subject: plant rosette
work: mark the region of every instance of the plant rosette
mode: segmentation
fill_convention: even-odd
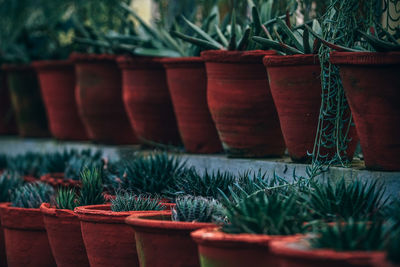
[[[42,214],[39,208],[35,209],[11,207],[11,203],[1,203],[0,205],[1,223],[4,231],[7,259],[9,267],[26,266],[36,266],[51,267],[56,266],[49,243],[44,223]]]
[[[366,267],[388,266],[385,260],[385,253],[378,251],[364,251],[340,252],[329,249],[312,249],[306,239],[301,239],[296,241],[292,240],[278,240],[271,242],[270,249],[273,255],[279,260],[280,266],[295,267],[318,267],[322,266],[327,267],[334,267],[338,266],[349,267],[361,266]]]
[[[222,145],[219,139],[218,134],[207,105],[207,76],[205,68],[205,63],[201,57],[185,57],[183,58],[166,58],[162,60],[167,74],[168,86],[175,112],[180,133],[186,150],[191,153],[215,153],[223,151]]]
[[[115,212],[111,211],[110,203],[102,205],[93,205],[77,207],[74,211],[77,214],[81,224],[82,237],[84,242],[90,266],[94,267],[117,266],[139,266],[138,255],[136,251],[135,233],[132,228],[125,224],[125,219],[132,214],[141,214],[164,213],[168,211],[143,211]]]
[[[267,55],[272,55],[277,52],[271,51],[246,51],[248,52],[234,51],[213,50],[201,52],[201,57],[205,60],[207,75],[207,93],[208,105],[224,148],[229,155],[235,157],[265,157],[282,156],[285,150],[285,146],[280,127],[278,115],[273,102],[266,72],[262,62],[263,57]]]
[[[63,140],[87,140],[87,136],[82,122],[79,116],[75,96],[75,76],[73,63],[69,60],[56,60],[46,61],[37,61],[32,63],[37,73],[40,83],[41,92],[46,109],[49,122],[50,131],[55,138]]]
[[[123,89],[123,100],[132,125],[136,132],[141,142],[151,145],[154,144],[164,144],[179,145],[181,141],[172,103],[168,88],[166,72],[161,62],[162,58],[150,57],[136,57],[120,56],[117,61],[122,71]]]
[[[54,187],[55,188],[61,187],[74,188],[78,188],[80,187],[82,183],[79,180],[67,179],[64,178],[64,173],[49,173],[51,174],[46,174],[40,177],[40,181],[41,181],[50,185]]]
[[[80,222],[76,213],[70,210],[63,209],[59,209],[52,207],[47,203],[43,203],[40,208],[43,215],[43,219],[51,249],[55,259],[57,266],[61,267],[74,266],[89,266],[89,262],[87,256],[86,251],[82,237]]]
[[[398,78],[400,71],[400,52],[379,53],[373,52],[331,52],[330,59],[332,63],[339,66],[341,78],[344,88],[353,116],[359,137],[364,156],[365,163],[367,168],[375,170],[400,171],[400,148],[398,144],[398,138],[400,135],[400,108],[399,104],[400,100],[400,82]]]
[[[89,136],[94,141],[113,144],[136,144],[137,140],[136,136],[129,122],[128,116],[125,111],[121,96],[122,90],[121,77],[121,73],[115,60],[117,56],[102,54],[103,55],[89,54],[72,54],[70,58],[75,63],[76,83],[75,94],[79,113]]]
[[[281,127],[285,141],[289,154],[293,161],[298,162],[304,162],[310,159],[309,154],[313,150],[319,117],[321,102],[321,81],[320,77],[321,73],[320,63],[317,55],[266,56],[263,61],[267,71],[272,95],[279,117]],[[347,157],[352,160],[358,140],[356,131],[353,126],[349,133],[351,140],[347,150]],[[321,154],[334,153],[334,151],[323,149]]]
[[[277,259],[271,254],[269,247],[272,240],[298,240],[302,235],[286,236],[276,236],[249,234],[230,234],[222,232],[218,226],[213,228],[201,229],[194,232],[191,235],[193,239],[197,244],[200,258],[201,266],[230,267],[255,266],[279,266]]]

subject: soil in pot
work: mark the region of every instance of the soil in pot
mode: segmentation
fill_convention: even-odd
[[[264,61],[267,71],[271,90],[274,102],[278,112],[281,127],[285,141],[289,154],[293,161],[300,162],[307,162],[310,158],[306,152],[312,153],[318,124],[321,102],[321,82],[320,78],[321,72],[319,60],[317,55],[292,55],[290,56],[265,56]],[[347,151],[348,158],[352,160],[358,139],[354,126],[348,135],[352,140],[349,145]],[[324,150],[320,153],[332,155],[334,150]]]
[[[176,116],[180,134],[182,138],[186,151],[193,153],[216,153],[222,151],[222,146],[218,134],[207,105],[207,76],[204,61],[199,57],[191,57],[189,58],[172,58],[163,60],[167,75],[169,92],[170,92]]]
[[[262,63],[262,58],[266,55],[273,54],[276,52],[266,51],[250,51],[246,52],[232,51],[206,51],[201,54],[206,63],[206,68],[208,80],[207,91],[208,105],[223,145],[225,150],[230,156],[241,157],[267,157],[282,156],[285,150],[285,146],[280,127],[277,113],[272,98],[265,69]]]
[[[49,122],[50,131],[55,138],[63,140],[85,140],[88,138],[82,122],[79,116],[75,96],[75,76],[74,67],[72,61],[67,60],[63,61],[38,61],[33,63],[33,65],[36,70],[40,82],[40,86]]]
[[[6,79],[6,75],[4,71],[0,70],[0,134],[4,135],[11,134],[16,134],[17,132],[17,127],[15,121],[14,113],[12,109],[10,96]]]
[[[190,238],[190,233],[195,230],[202,228],[215,226],[214,224],[208,223],[184,222],[179,222],[171,221],[171,212],[166,214],[140,215],[134,215],[127,218],[126,223],[130,225],[135,231],[136,243],[139,258],[140,266],[164,267],[162,266],[189,267],[200,266],[196,243]]]
[[[122,212],[112,212],[108,203],[104,205],[96,205],[77,207],[75,211],[79,218],[81,225],[81,231],[87,254],[89,261],[91,267],[127,266],[139,266],[138,256],[136,251],[135,234],[132,228],[125,224],[125,218],[133,214],[140,214],[159,213],[159,211],[144,211]]]
[[[137,138],[131,126],[122,101],[122,94],[121,73],[115,61],[115,56],[111,55],[72,54],[71,58],[75,63],[76,83],[75,94],[79,112],[90,139],[101,143],[120,144],[133,144],[137,143]]]
[[[3,227],[6,247],[7,259],[9,267],[34,266],[52,267],[56,265],[51,251],[42,216],[40,209],[31,209],[10,207],[11,203],[0,203],[1,222]]]
[[[359,137],[364,156],[365,163],[367,168],[377,170],[400,171],[400,146],[399,142],[400,130],[400,81],[397,76],[400,72],[400,52],[384,53],[339,53],[335,52],[331,54],[331,62],[339,66],[341,77],[345,91],[353,116]]]
[[[166,73],[160,58],[142,57],[120,57],[117,62],[122,71],[123,83],[123,100],[131,122],[141,142],[151,145],[154,144],[161,144],[180,145],[181,141],[167,83]]]
[[[89,266],[89,262],[86,253],[86,251],[82,237],[80,223],[77,215],[72,210],[57,209],[51,206],[47,203],[43,203],[40,208],[43,215],[43,219],[51,249],[58,267],[82,266]]]
[[[42,99],[38,79],[37,81],[37,76],[33,68],[29,65],[3,65],[3,69],[6,73],[7,77],[7,82],[11,98],[12,107],[15,113],[19,135],[23,137],[45,137],[49,136],[48,125],[44,105]]]

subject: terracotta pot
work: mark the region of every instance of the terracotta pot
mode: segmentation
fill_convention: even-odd
[[[320,266],[329,267],[346,267],[361,266],[365,267],[380,266],[385,266],[385,252],[373,252],[369,251],[363,252],[359,251],[351,252],[339,252],[327,249],[310,249],[308,243],[304,241],[299,241],[295,242],[291,240],[280,240],[271,242],[270,247],[271,251],[279,261],[281,267],[322,267]],[[374,265],[381,261],[382,265]]]
[[[89,262],[86,254],[86,250],[83,242],[80,225],[80,222],[77,215],[72,210],[57,209],[52,207],[47,203],[43,203],[40,208],[43,215],[43,219],[51,249],[58,267],[77,266],[89,266]]]
[[[167,72],[168,86],[177,120],[179,129],[186,151],[193,153],[216,153],[222,151],[222,146],[218,134],[207,105],[207,76],[204,61],[199,57],[191,57],[187,58],[169,58],[163,59],[164,66]]]
[[[4,230],[8,267],[35,266],[56,266],[50,247],[44,224],[42,215],[39,209],[31,209],[10,207],[11,203],[0,203],[1,222]]]
[[[76,83],[75,94],[80,115],[89,136],[93,141],[115,144],[134,144],[138,142],[135,133],[130,125],[128,117],[125,111],[122,99],[122,94],[121,73],[115,61],[115,56],[110,55],[78,54],[74,54],[70,57],[75,63]]]
[[[75,96],[75,76],[73,63],[69,60],[60,61],[37,61],[32,64],[36,70],[40,82],[40,86],[49,121],[50,131],[54,137],[63,140],[87,140],[88,138],[81,120],[79,116]]]
[[[17,132],[17,127],[15,121],[14,113],[12,109],[10,96],[9,93],[5,72],[0,70],[0,134],[4,135],[9,134],[16,134]]]
[[[201,229],[191,233],[193,239],[197,244],[200,258],[201,266],[226,267],[259,266],[279,266],[278,261],[269,251],[269,245],[271,241],[285,239],[299,239],[299,236],[275,236],[248,234],[229,234],[221,232],[218,228],[210,228],[206,229]]]
[[[140,57],[135,58],[127,57],[118,57],[118,64],[122,70],[123,84],[123,100],[131,122],[139,138],[143,143],[152,144],[156,143],[176,145],[180,144],[180,137],[167,84],[166,73],[160,58]]]
[[[46,114],[42,99],[38,80],[34,69],[29,65],[3,65],[3,70],[6,71],[8,86],[11,98],[11,102],[15,113],[19,135],[23,137],[45,137],[49,136]]]
[[[365,163],[367,168],[377,170],[400,171],[400,147],[398,139],[400,135],[400,81],[397,76],[400,72],[400,52],[384,53],[335,53],[331,53],[331,62],[339,66],[341,77],[345,91],[354,119],[364,156]]]
[[[159,213],[154,211],[112,212],[109,203],[104,205],[96,205],[77,207],[74,212],[78,215],[81,225],[81,230],[89,261],[91,267],[110,266],[139,266],[138,258],[136,250],[135,233],[132,228],[125,224],[125,218],[133,214],[138,214]]]
[[[300,162],[305,162],[311,159],[306,152],[312,153],[316,136],[321,103],[321,79],[320,81],[321,70],[318,55],[293,55],[289,56],[265,56],[264,61],[267,70],[273,99],[277,109],[283,134],[288,151],[293,161]],[[352,139],[349,145],[347,152],[348,158],[352,160],[358,140],[358,138],[355,130],[353,126],[349,135]],[[335,150],[325,150],[320,153],[324,154],[328,152],[331,156]]]
[[[140,266],[162,267],[169,263],[175,267],[189,267],[200,266],[196,243],[190,238],[190,233],[195,230],[206,227],[215,226],[211,223],[177,222],[171,221],[171,213],[163,213],[165,214],[141,215],[134,215],[127,218],[126,223],[130,225],[135,231],[136,245],[139,258]]]
[[[80,180],[66,179],[64,177],[64,173],[53,173],[49,174],[46,174],[40,177],[40,181],[44,182],[54,187],[55,188],[64,187],[71,188],[77,188],[81,186],[81,182]]]
[[[270,55],[276,53],[269,51],[250,51],[246,52],[230,51],[206,51],[201,54],[206,63],[208,82],[207,96],[209,108],[225,150],[230,156],[245,157],[265,157],[282,156],[284,152],[285,148],[278,117],[271,95],[265,69],[262,64],[262,58],[266,55]]]
[[[3,228],[1,224],[1,219],[0,222],[0,267],[7,267],[6,249],[5,245],[4,234]]]
[[[39,179],[35,177],[30,175],[25,175],[27,176],[23,176],[23,180],[28,183],[33,182],[35,182],[39,180]]]

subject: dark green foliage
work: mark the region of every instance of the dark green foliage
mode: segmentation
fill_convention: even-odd
[[[73,156],[77,156],[79,155],[78,151],[74,150],[65,150],[61,152],[56,152],[44,154],[41,168],[41,172],[42,174],[55,173],[64,173],[65,170],[69,161]]]
[[[43,160],[43,155],[39,153],[29,152],[27,153],[22,155],[18,155],[13,157],[9,157],[7,165],[8,165],[8,169],[14,172],[16,172],[24,176],[32,176],[37,178],[40,177],[41,173],[41,168]]]
[[[91,169],[96,168],[101,171],[103,166],[102,155],[102,151],[93,151],[88,149],[82,151],[79,153],[75,153],[69,160],[66,165],[64,173],[65,178],[68,179],[78,180],[82,171],[87,168]]]
[[[376,220],[371,223],[370,221],[354,221],[352,218],[344,221],[339,221],[334,224],[325,224],[319,229],[316,237],[310,240],[312,248],[323,248],[332,249],[338,251],[374,251],[383,250],[384,246],[387,244],[388,234],[382,221]]]
[[[400,264],[400,228],[396,228],[391,234],[390,240],[387,249],[387,257],[390,262],[394,264]]]
[[[0,154],[0,170],[3,170],[7,168],[7,156],[4,154]]]
[[[10,201],[10,197],[14,190],[19,187],[23,184],[23,180],[21,176],[18,174],[6,171],[0,175],[0,202],[8,202]]]
[[[223,212],[223,208],[221,204],[216,200],[209,198],[189,196],[185,196],[176,198],[176,205],[172,211],[172,221],[191,222],[202,222],[206,223],[216,221],[220,221],[222,217]]]
[[[158,197],[152,197],[148,195],[136,195],[130,192],[119,192],[116,194],[116,198],[111,200],[111,210],[116,212],[131,211],[151,211],[164,210],[165,206],[160,203],[161,199]]]
[[[103,194],[103,189],[102,178],[100,169],[96,168],[86,168],[81,172],[80,176],[81,182],[82,180],[82,185],[79,196],[79,200],[78,202],[80,206],[90,205],[103,204],[105,201]]]
[[[74,210],[74,208],[78,206],[78,202],[76,193],[74,189],[69,189],[61,187],[58,191],[56,195],[55,200],[56,208],[59,209],[65,209]]]
[[[359,180],[348,183],[343,179],[333,183],[331,182],[326,183],[316,182],[312,182],[312,188],[309,194],[304,196],[304,201],[307,202],[309,207],[313,211],[315,219],[334,220],[338,218],[347,219],[352,218],[356,220],[381,216],[388,199],[384,197],[385,187],[376,181],[374,182],[363,182]]]
[[[11,204],[13,207],[28,208],[39,208],[42,203],[49,203],[54,193],[54,191],[52,187],[44,183],[38,182],[33,183],[29,183],[22,186],[14,190],[13,194],[11,196]]]

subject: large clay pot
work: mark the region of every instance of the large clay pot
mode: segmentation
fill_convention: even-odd
[[[265,157],[282,156],[285,150],[285,146],[280,127],[277,113],[272,98],[265,69],[262,64],[262,58],[266,55],[270,55],[276,53],[269,51],[250,51],[246,52],[232,51],[206,51],[201,53],[201,57],[205,60],[208,80],[207,90],[208,104],[209,108],[225,150],[230,156],[245,157]]]
[[[8,87],[10,93],[12,106],[15,113],[19,135],[23,137],[45,137],[49,136],[46,114],[41,95],[38,79],[33,67],[29,65],[3,65],[3,70],[6,71]]]
[[[121,73],[115,61],[115,56],[110,55],[78,54],[74,54],[70,57],[75,63],[76,83],[75,94],[80,115],[89,136],[92,140],[103,143],[118,144],[133,144],[137,143],[137,138],[131,126],[122,101],[122,92]]]
[[[398,78],[400,71],[400,52],[384,53],[343,53],[333,52],[331,55],[331,62],[339,66],[341,78],[345,91],[354,119],[364,156],[365,163],[367,168],[377,170],[400,171],[400,143],[399,139],[400,133],[400,81]]]
[[[204,61],[199,57],[191,57],[187,58],[167,58],[163,60],[164,66],[167,72],[168,86],[177,120],[179,129],[186,151],[193,153],[214,153],[222,151],[222,146],[218,134],[207,105],[207,76]]]
[[[77,207],[74,212],[78,215],[81,225],[81,230],[89,261],[91,267],[127,266],[139,266],[138,256],[136,251],[135,234],[132,228],[125,224],[125,218],[133,214],[138,214],[159,213],[154,211],[112,212],[108,203],[104,205],[96,205]]]
[[[68,60],[63,61],[38,61],[33,63],[39,78],[41,91],[46,109],[49,122],[50,131],[55,138],[63,140],[85,140],[88,138],[81,120],[79,116],[75,96],[75,76],[73,63]]]
[[[140,266],[165,267],[163,266],[186,267],[191,267],[200,266],[196,243],[190,238],[190,233],[195,230],[202,228],[215,226],[210,223],[182,222],[171,221],[171,213],[164,214],[142,215],[134,215],[127,218],[126,223],[130,225],[135,231],[136,245],[139,258]]]
[[[278,261],[281,267],[338,267],[336,266],[345,267],[361,267],[387,266],[385,262],[385,252],[362,251],[348,252],[339,252],[328,249],[311,249],[308,244],[303,241],[283,240],[271,241],[270,248],[271,252]]]
[[[160,58],[142,57],[121,57],[117,60],[122,71],[123,83],[123,100],[131,122],[141,142],[151,145],[155,143],[177,145],[181,142],[167,83],[166,73]]]
[[[89,266],[89,262],[86,254],[86,250],[83,241],[81,231],[80,222],[77,215],[72,210],[57,209],[52,207],[47,203],[43,203],[40,208],[43,215],[43,219],[51,249],[58,267],[65,267],[78,266],[80,267]]]
[[[12,109],[10,96],[9,93],[6,77],[6,73],[5,72],[0,70],[0,133],[1,135],[10,134],[16,134],[17,132],[17,127],[15,121],[14,113]]]
[[[318,55],[292,55],[290,56],[265,56],[264,61],[267,71],[271,90],[274,102],[278,112],[281,127],[288,151],[293,161],[300,162],[304,162],[310,159],[307,152],[312,153],[315,141],[321,104],[321,79],[320,81],[321,70]],[[348,147],[347,154],[348,158],[352,160],[358,140],[354,126],[350,132],[351,141]],[[333,150],[323,150],[322,154],[328,153],[331,157],[335,151]]]
[[[6,249],[5,246],[4,233],[3,228],[0,220],[0,267],[7,267]]]
[[[39,209],[32,209],[11,207],[9,202],[0,204],[1,221],[4,231],[8,266],[11,267],[32,266],[51,267],[56,266],[50,247],[43,220],[42,214]]]

